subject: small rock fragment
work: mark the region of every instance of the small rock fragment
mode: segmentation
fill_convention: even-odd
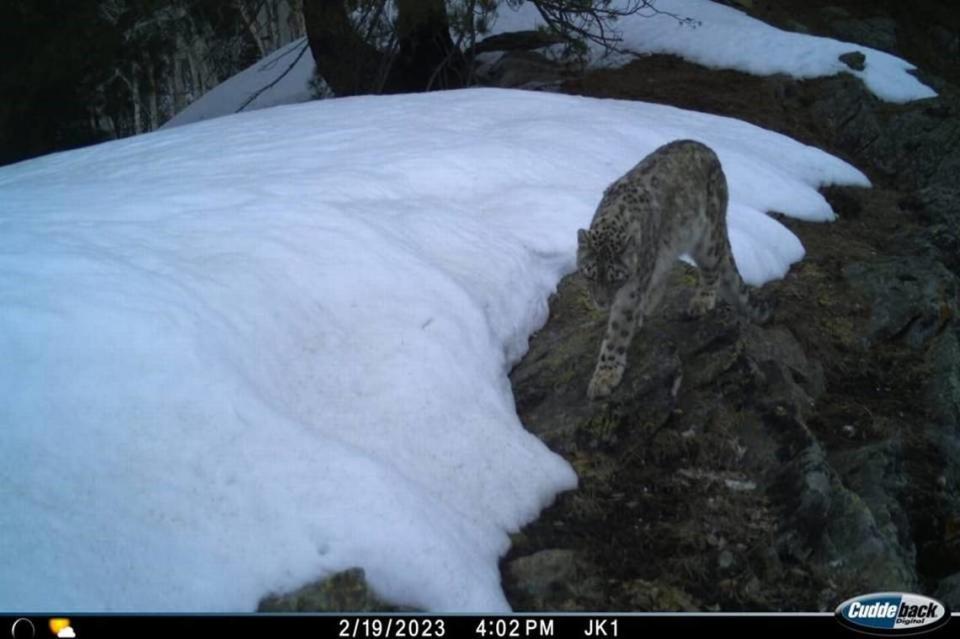
[[[857,51],[851,51],[838,56],[839,60],[852,69],[858,71],[864,71],[866,59],[864,53]]]

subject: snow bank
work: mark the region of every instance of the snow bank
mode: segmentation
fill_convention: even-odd
[[[707,0],[655,0],[651,3],[659,13],[646,10],[618,19],[613,28],[622,37],[621,48],[637,54],[671,54],[708,67],[737,70],[756,75],[786,74],[798,78],[823,77],[845,72],[859,77],[871,92],[883,100],[899,103],[936,96],[935,92],[910,73],[916,67],[896,56],[864,46],[822,37],[784,31],[753,18],[736,9]],[[524,3],[516,12],[501,6],[494,32],[502,32],[535,28],[544,23],[532,4]],[[601,48],[593,46],[593,62],[598,65],[619,66],[632,58],[626,55],[612,55],[601,59]],[[839,60],[838,56],[853,51],[862,52],[866,59],[863,71],[855,71]],[[615,0],[611,6],[626,6],[627,2]]]

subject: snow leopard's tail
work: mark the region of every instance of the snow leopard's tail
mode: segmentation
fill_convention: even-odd
[[[699,255],[694,258],[699,263],[716,263],[719,267],[720,278],[719,287],[721,296],[752,321],[762,324],[770,320],[774,310],[772,302],[758,295],[743,282],[734,262],[726,225],[727,210],[729,202],[727,182],[719,160],[715,157],[708,170],[707,180],[708,196],[708,206],[715,211],[716,222],[710,242],[700,248]],[[714,253],[708,252],[711,245]]]
[[[722,283],[723,293],[727,300],[735,305],[741,313],[754,322],[760,324],[766,323],[773,317],[774,305],[769,298],[756,294],[755,290],[744,283],[733,262],[732,258],[728,253],[729,268],[723,270],[725,274]]]

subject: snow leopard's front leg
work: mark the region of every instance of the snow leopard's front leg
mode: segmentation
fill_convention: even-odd
[[[588,397],[593,400],[608,396],[621,381],[627,362],[626,353],[636,331],[642,327],[644,312],[644,299],[648,294],[651,272],[648,268],[640,274],[636,275],[627,281],[616,294],[611,308],[605,337],[601,345],[598,361],[588,388]]]

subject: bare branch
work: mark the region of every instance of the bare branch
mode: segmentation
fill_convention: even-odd
[[[655,0],[631,0],[623,6],[611,8],[609,1],[597,0],[593,2],[579,3],[568,0],[526,0],[533,4],[550,29],[571,42],[581,40],[595,43],[605,48],[607,52],[633,53],[618,46],[623,36],[611,26],[620,18],[636,14],[646,17],[663,15],[673,18],[682,24],[690,26],[699,26],[699,21],[655,8]],[[507,0],[515,5],[519,0]]]

